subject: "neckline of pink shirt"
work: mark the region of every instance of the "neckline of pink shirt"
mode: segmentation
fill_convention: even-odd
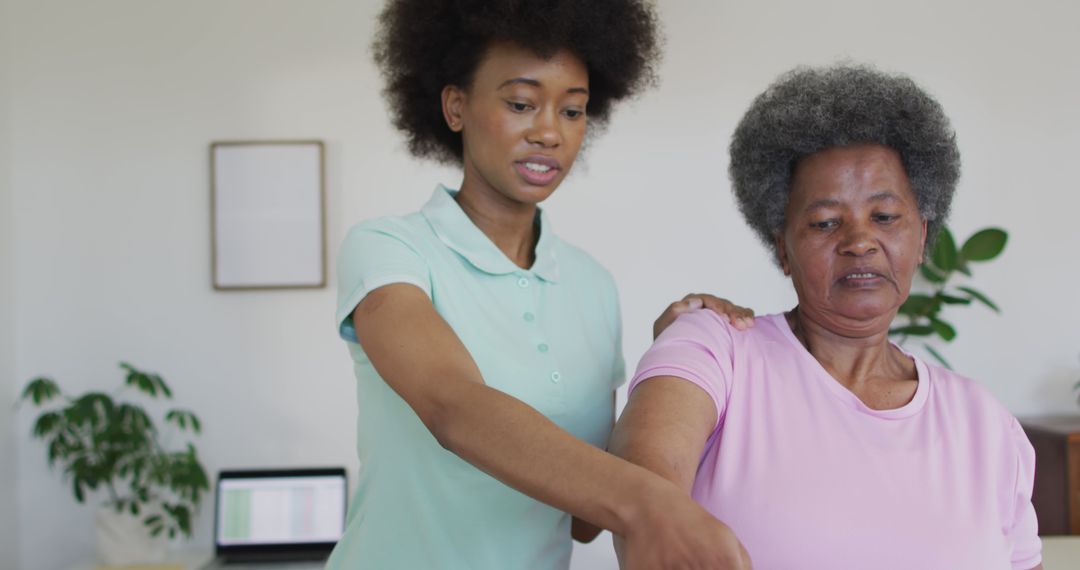
[[[781,334],[807,363],[807,370],[812,372],[813,380],[821,382],[833,394],[854,410],[873,417],[888,420],[906,419],[921,411],[929,396],[931,375],[925,363],[894,343],[889,342],[914,361],[916,366],[918,383],[915,394],[909,402],[898,408],[883,410],[876,410],[869,407],[831,375],[803,345],[793,333],[783,313],[767,316],[774,327],[779,329]]]

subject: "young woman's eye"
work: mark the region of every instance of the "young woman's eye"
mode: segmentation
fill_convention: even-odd
[[[508,107],[515,112],[525,112],[531,109],[531,105],[527,103],[518,101],[507,101]]]
[[[564,115],[568,118],[574,120],[581,118],[585,116],[585,110],[573,108],[564,110]]]

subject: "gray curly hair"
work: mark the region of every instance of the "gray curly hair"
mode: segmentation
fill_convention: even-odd
[[[800,67],[787,72],[755,99],[737,127],[731,142],[729,173],[741,213],[760,239],[775,253],[775,236],[782,230],[794,167],[800,158],[829,148],[853,144],[876,143],[890,147],[899,153],[921,214],[928,221],[927,248],[931,246],[947,215],[960,173],[960,157],[955,135],[940,104],[906,76],[887,74],[869,66],[843,64],[824,68]]]

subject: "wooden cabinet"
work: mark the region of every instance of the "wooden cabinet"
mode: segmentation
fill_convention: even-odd
[[[1037,515],[1040,535],[1080,535],[1080,415],[1021,418],[1021,422],[1035,450],[1036,456],[1035,482],[1032,500]]]

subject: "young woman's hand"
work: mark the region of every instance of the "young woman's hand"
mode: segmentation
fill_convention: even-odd
[[[707,294],[688,294],[681,300],[672,303],[667,308],[655,321],[653,329],[654,339],[676,319],[680,314],[703,307],[713,311],[722,317],[727,317],[730,324],[739,330],[746,330],[754,325],[754,311],[734,304],[728,300]]]
[[[748,570],[752,568],[749,555],[732,530],[672,486],[676,493],[650,508],[647,503],[643,507],[643,517],[627,530],[626,536],[615,536],[616,551],[621,570],[701,569],[706,570]]]

